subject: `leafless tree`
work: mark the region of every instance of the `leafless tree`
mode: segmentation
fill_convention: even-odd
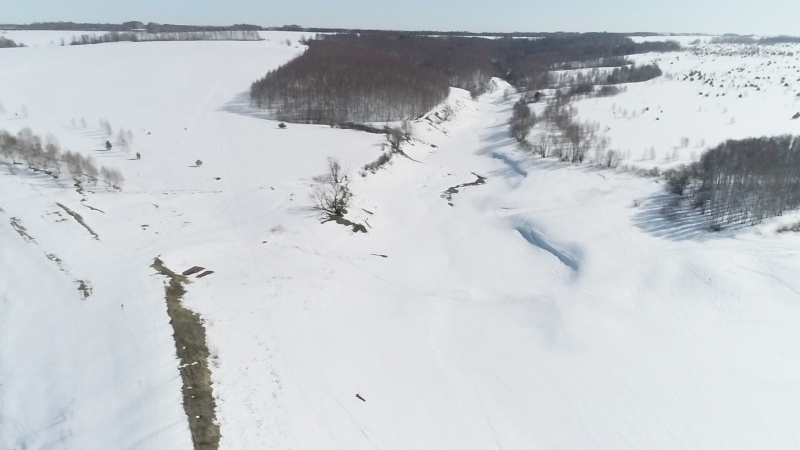
[[[413,134],[413,124],[410,119],[402,119],[401,126],[402,133],[404,139],[409,143],[411,139]]]
[[[113,134],[113,129],[111,125],[108,120],[102,119],[101,119],[99,123],[99,125],[101,129],[106,137],[111,137]]]
[[[551,152],[555,145],[555,140],[550,134],[545,132],[538,135],[533,144],[533,150],[543,158],[549,157]]]
[[[386,128],[386,134],[387,140],[389,143],[390,147],[393,152],[401,152],[403,143],[406,142],[403,129],[398,128]]]
[[[451,105],[447,104],[442,110],[442,114],[441,117],[442,121],[446,121],[450,120],[453,116],[455,112]]]
[[[343,169],[339,161],[333,158],[328,158],[328,173],[318,179],[318,183],[312,195],[313,209],[331,216],[342,217],[347,211],[347,207],[352,196],[349,187],[349,172],[345,169]]]

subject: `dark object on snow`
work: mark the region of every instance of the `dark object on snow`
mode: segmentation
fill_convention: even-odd
[[[136,154],[136,159],[139,160],[141,159],[141,155],[138,151]]]
[[[105,144],[106,150],[111,150],[112,146],[112,144],[107,140]]]
[[[187,270],[182,273],[183,276],[189,276],[202,271],[206,269],[205,268],[197,266],[193,266],[193,267]]]
[[[286,128],[286,124],[282,122],[281,123],[280,122],[278,126],[280,129],[284,129]]]
[[[800,112],[796,113],[792,118],[793,120],[796,119],[800,118]]]
[[[362,401],[364,402],[366,401],[360,394],[356,394],[356,397]]]

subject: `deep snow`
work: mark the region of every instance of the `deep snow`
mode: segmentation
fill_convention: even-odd
[[[383,137],[322,126],[291,124],[283,131],[243,102],[250,82],[303,50],[274,40],[259,42],[123,43],[76,47],[34,47],[0,52],[0,127],[15,131],[27,125],[124,172],[124,191],[85,193],[87,209],[69,183],[0,169],[0,395],[0,448],[190,448],[191,442],[181,403],[179,370],[164,301],[163,279],[149,267],[157,255],[178,273],[197,264],[216,273],[188,284],[185,305],[203,317],[212,356],[212,374],[224,449],[285,448],[565,448],[791,448],[800,446],[800,326],[799,236],[773,233],[774,224],[711,234],[696,217],[683,218],[675,228],[660,207],[662,184],[622,173],[534,158],[519,150],[507,134],[512,98],[503,99],[504,85],[474,101],[456,89],[449,100],[458,110],[452,121],[434,126],[424,119],[415,124],[415,141],[403,149],[414,161],[397,156],[388,168],[361,178],[357,169],[379,156]],[[667,123],[668,99],[688,109],[724,107],[666,80],[633,86],[618,98],[578,102],[579,116],[599,120],[610,108],[638,109],[644,101],[665,107],[662,135],[651,133],[644,120],[635,121],[636,133],[614,122],[611,145],[628,145],[633,154],[665,139],[664,149],[684,135],[713,144],[733,129],[700,116]],[[323,173],[330,155],[352,168],[354,200],[348,218],[369,226],[367,235],[319,220],[308,207],[314,177]],[[101,150],[100,118],[135,132],[131,153]],[[752,95],[745,111],[728,106],[738,125],[771,113],[778,102]],[[96,240],[56,205],[56,201],[82,214],[100,238]],[[449,204],[440,195],[450,187],[474,181],[473,173],[486,177],[486,184],[460,189]],[[791,132],[789,120],[784,128],[746,127],[740,133]],[[12,217],[36,240],[29,243],[12,227]],[[83,300],[76,279],[90,282],[92,295]]]

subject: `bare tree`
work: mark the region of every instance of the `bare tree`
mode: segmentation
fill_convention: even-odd
[[[451,119],[453,116],[455,112],[451,105],[447,104],[443,109],[441,118],[443,121],[447,121]]]
[[[113,129],[111,125],[108,120],[102,119],[101,119],[99,123],[99,126],[105,135],[105,136],[110,137],[113,135]]]
[[[341,164],[335,158],[328,158],[328,173],[318,179],[318,183],[312,195],[313,209],[331,216],[342,217],[347,211],[346,209],[352,196],[349,187],[349,172],[342,168]]]
[[[520,143],[525,143],[528,135],[536,122],[536,117],[530,110],[530,109],[525,102],[521,101],[514,105],[512,117],[510,120],[510,124],[512,136]]]
[[[130,133],[121,128],[118,133],[117,138],[117,144],[122,148],[125,153],[129,152],[130,148],[130,143],[128,137]]]
[[[401,146],[406,140],[404,136],[404,132],[399,128],[386,128],[387,141],[388,141],[393,152],[402,152]]]
[[[542,133],[538,135],[533,144],[534,151],[538,154],[543,158],[550,156],[550,154],[555,145],[555,140],[550,134],[546,133]]]
[[[404,139],[409,143],[411,139],[413,134],[413,123],[408,119],[403,119],[401,123],[401,128]]]

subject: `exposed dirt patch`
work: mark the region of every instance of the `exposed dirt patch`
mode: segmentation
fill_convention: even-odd
[[[339,224],[350,227],[352,228],[353,232],[360,232],[367,233],[366,227],[362,224],[355,223],[341,216],[330,215],[327,219],[322,222],[323,223],[332,221]]]
[[[483,185],[486,181],[486,177],[484,177],[474,173],[471,173],[478,178],[474,182],[460,184],[449,188],[444,192],[442,193],[441,197],[447,200],[448,204],[453,207],[452,200],[453,195],[457,194],[462,189],[467,187]]]
[[[60,203],[57,203],[58,206],[62,208],[65,212],[71,216],[82,226],[97,240],[99,240],[99,235],[92,230],[86,223],[83,218],[80,214],[73,211],[67,207]]]
[[[165,289],[165,294],[169,316],[173,327],[176,351],[180,361],[180,371],[183,384],[182,391],[184,409],[188,417],[193,443],[194,450],[218,450],[220,434],[219,427],[216,423],[215,410],[215,403],[212,390],[211,375],[208,365],[209,351],[206,342],[205,330],[199,315],[182,306],[181,300],[186,291],[184,285],[189,283],[189,279],[168,269],[160,259],[156,258],[151,266],[156,271],[169,279]]]
[[[35,242],[34,238],[29,234],[28,234],[26,229],[18,218],[13,217],[9,220],[12,227],[22,238],[28,242]]]

